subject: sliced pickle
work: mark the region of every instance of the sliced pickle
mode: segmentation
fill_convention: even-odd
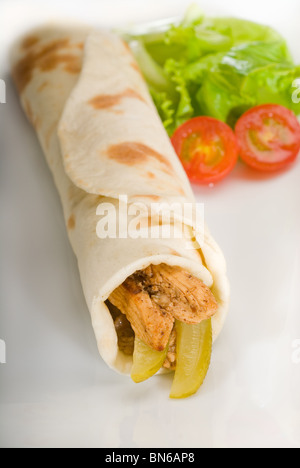
[[[199,388],[202,384],[206,376],[210,363],[212,348],[212,329],[211,318],[194,325],[187,324],[177,321],[175,325],[177,337],[176,350],[176,368],[173,382],[171,390],[170,397],[176,399],[188,397],[196,393]]]
[[[141,340],[137,337],[135,337],[134,351],[133,356],[133,365],[131,373],[131,377],[134,382],[138,383],[142,382],[146,380],[158,372],[158,370],[162,367],[167,355],[168,350],[168,346],[162,351],[157,351],[151,348],[147,345]]]

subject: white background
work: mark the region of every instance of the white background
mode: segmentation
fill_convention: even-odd
[[[84,20],[98,26],[121,25],[181,14],[190,1],[153,0],[7,1],[0,0],[0,77],[7,83],[7,104],[0,104],[0,234],[1,248],[0,271],[0,336],[7,344],[7,364],[0,364],[0,447],[269,447],[300,447],[300,365],[293,347],[300,338],[300,262],[299,243],[300,161],[288,172],[271,178],[260,176],[240,165],[226,181],[213,189],[194,187],[199,202],[205,202],[206,220],[226,255],[232,290],[232,299],[230,313],[223,332],[214,347],[212,363],[206,381],[198,394],[184,401],[169,401],[170,376],[156,377],[140,386],[108,369],[99,357],[87,309],[83,298],[75,259],[67,239],[59,200],[36,137],[21,111],[8,72],[7,54],[9,44],[23,30],[40,21],[64,17]],[[286,36],[296,60],[300,63],[300,38],[299,29],[300,5],[298,0],[273,1],[265,0],[238,1],[204,0],[200,3],[207,14],[240,16],[273,25]]]

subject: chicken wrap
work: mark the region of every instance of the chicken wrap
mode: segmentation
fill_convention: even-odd
[[[175,371],[171,396],[177,399],[195,393],[203,381],[208,369],[213,342],[221,331],[228,310],[229,288],[224,257],[203,221],[194,216],[196,204],[190,184],[165,131],[138,66],[128,46],[119,36],[107,31],[97,31],[85,26],[50,25],[37,29],[22,37],[12,48],[11,59],[12,74],[24,110],[37,135],[51,171],[62,202],[67,231],[77,260],[83,289],[100,353],[105,362],[118,372],[131,375],[134,381],[140,382],[163,370]],[[170,235],[160,235],[165,227]]]

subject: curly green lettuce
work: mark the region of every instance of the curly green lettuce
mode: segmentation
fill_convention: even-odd
[[[300,115],[300,103],[293,103],[292,98],[294,80],[300,77],[300,66],[295,65],[284,38],[272,28],[249,21],[232,18],[206,18],[198,10],[190,9],[181,23],[177,25],[170,25],[165,31],[158,31],[138,36],[126,36],[129,42],[147,82],[156,107],[167,131],[171,135],[177,127],[190,118],[200,115],[205,115],[217,118],[233,126],[238,118],[249,108],[259,104],[270,103],[280,104],[294,111],[296,115]]]

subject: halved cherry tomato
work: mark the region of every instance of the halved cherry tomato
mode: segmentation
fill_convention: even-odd
[[[237,162],[238,156],[238,144],[234,133],[228,125],[214,118],[202,116],[203,117],[196,117],[186,122],[177,129],[171,139],[174,148],[181,161],[190,181],[202,184],[208,184],[218,182],[231,172]]]
[[[288,109],[282,106],[273,104],[268,104],[255,107],[246,112],[238,121],[236,125],[235,131],[239,145],[240,156],[244,162],[253,168],[260,171],[277,171],[282,169],[294,162],[300,150],[300,125],[294,113]]]

